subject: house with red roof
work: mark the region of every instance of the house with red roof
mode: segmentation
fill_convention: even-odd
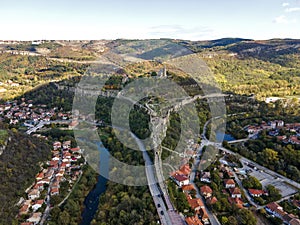
[[[51,188],[50,194],[53,195],[58,195],[59,193],[59,188],[53,187],[55,188]]]
[[[182,187],[184,185],[188,185],[189,183],[189,178],[187,176],[180,174],[175,174],[175,175],[171,177],[179,187]]]
[[[205,197],[205,198],[209,198],[211,197],[213,192],[211,188],[207,185],[203,185],[205,186],[200,187],[200,191],[201,195]]]
[[[230,188],[229,191],[230,193],[232,198],[241,198],[241,190],[237,187],[233,188]]]
[[[41,208],[44,202],[44,200],[39,200],[35,201],[35,202],[32,206],[33,212],[37,211],[40,207]]]
[[[232,198],[228,197],[228,200],[230,204],[234,204],[239,208],[243,208],[244,203],[241,198]]]
[[[294,199],[292,202],[294,206],[298,208],[299,211],[300,209],[300,200],[298,200]]]
[[[209,224],[210,222],[209,221],[209,217],[205,208],[201,208],[199,211],[199,214],[203,223],[205,224]]]
[[[234,188],[235,186],[235,181],[232,179],[228,179],[224,180],[224,182],[225,188],[229,189],[230,188]]]
[[[33,222],[31,223],[38,224],[40,222],[42,215],[43,214],[39,212],[37,213],[33,213],[29,219],[26,220],[29,222]]]
[[[36,180],[40,180],[44,178],[44,174],[45,173],[41,172],[36,176]]]
[[[273,203],[270,203],[265,207],[266,211],[272,214],[277,217],[282,219],[283,217],[286,213],[287,212],[284,212],[282,207],[277,203],[275,202],[271,202]]]
[[[216,203],[217,201],[218,203],[218,199],[214,196],[215,197],[208,198],[206,201],[206,202],[208,205],[212,205]]]
[[[185,176],[189,177],[190,173],[191,173],[191,169],[189,165],[190,164],[183,164],[185,165],[181,166],[179,170],[181,174],[185,175]]]
[[[187,217],[185,220],[185,222],[189,225],[203,225],[203,224],[200,220],[197,215],[195,215],[191,217]]]
[[[65,159],[71,159],[72,155],[72,154],[68,152],[64,152],[63,157]]]
[[[40,191],[37,189],[32,189],[28,194],[28,198],[32,200],[33,200],[40,197]]]
[[[291,136],[290,139],[289,138],[291,144],[295,144],[299,145],[300,143],[300,141],[297,136]]]
[[[181,187],[183,192],[185,193],[189,193],[194,190],[195,190],[195,188],[193,184],[187,184],[189,185],[184,185]]]
[[[44,184],[42,183],[39,183],[35,184],[36,185],[32,188],[34,189],[38,189],[39,191],[43,191],[44,189]]]
[[[24,215],[28,213],[29,211],[29,209],[30,205],[25,204],[20,208],[19,213],[19,215]]]
[[[74,153],[81,154],[82,152],[82,150],[78,147],[74,148],[71,148],[70,150],[74,155]]]
[[[202,208],[204,208],[204,204],[200,198],[194,198],[194,199],[189,195],[188,194],[187,199],[189,204],[194,211],[198,211]]]
[[[261,197],[263,195],[268,195],[268,193],[267,192],[263,190],[253,189],[248,189],[249,194],[253,197]]]

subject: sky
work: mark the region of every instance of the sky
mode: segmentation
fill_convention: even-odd
[[[0,0],[0,40],[39,40],[43,39],[52,40],[58,39],[77,40],[115,39],[119,38],[134,39],[163,38],[169,38],[191,40],[209,40],[227,37],[235,37],[255,39],[288,38],[300,38],[300,0],[212,0],[113,0],[38,0]]]

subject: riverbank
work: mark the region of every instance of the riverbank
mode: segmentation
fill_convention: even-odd
[[[83,166],[83,173],[81,178],[74,188],[72,192],[69,197],[64,204],[59,207],[57,206],[52,209],[50,213],[50,221],[48,221],[48,225],[63,224],[79,224],[82,219],[81,214],[83,210],[84,201],[89,192],[94,188],[97,183],[97,178],[98,174],[88,165]]]

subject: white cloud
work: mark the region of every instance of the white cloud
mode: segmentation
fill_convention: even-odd
[[[286,17],[287,16],[282,15],[277,17],[274,19],[275,24],[276,23],[281,24],[288,23],[288,21]]]
[[[282,6],[285,7],[286,7],[290,5],[290,3],[286,2],[282,3]]]
[[[288,24],[295,23],[298,21],[295,19],[288,19],[285,15],[281,15],[277,17],[273,20],[274,23],[281,24]]]
[[[285,12],[296,12],[300,11],[300,7],[295,7],[291,8],[286,8]]]

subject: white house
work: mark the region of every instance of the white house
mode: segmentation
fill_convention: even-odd
[[[44,200],[38,200],[35,202],[36,203],[32,205],[33,212],[35,212],[40,208],[41,208],[44,202]]]
[[[38,212],[39,213],[33,213],[31,217],[28,219],[27,218],[27,222],[30,222],[34,224],[35,225],[39,223],[41,219],[42,213]]]
[[[40,197],[40,191],[36,189],[31,190],[28,194],[28,198],[32,200],[33,200]]]
[[[187,176],[179,174],[175,174],[172,178],[180,188],[181,187],[184,185],[188,185],[189,183],[189,178]]]

